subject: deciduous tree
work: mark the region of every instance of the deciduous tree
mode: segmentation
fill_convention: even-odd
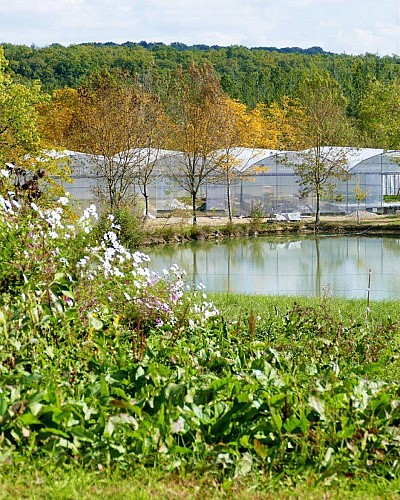
[[[136,172],[135,177],[137,184],[145,202],[144,217],[147,218],[149,214],[149,196],[148,187],[153,182],[161,175],[166,173],[157,168],[157,164],[162,154],[161,150],[165,145],[168,139],[168,133],[172,126],[169,118],[165,112],[163,106],[159,97],[151,93],[143,93],[138,111],[140,143],[140,148],[135,158],[135,168]]]
[[[301,129],[304,128],[305,112],[300,103],[299,99],[292,99],[288,97],[284,97],[278,102],[273,102],[270,106],[260,103],[252,110],[251,114],[253,119],[252,122],[256,128],[256,143],[257,147],[270,149],[283,150],[295,150],[302,149],[304,145],[304,138],[301,134]]]
[[[376,147],[388,149],[400,149],[400,78],[392,82],[386,83],[375,81],[371,82],[363,99],[360,104],[360,118],[361,130],[363,134],[363,143],[369,147]]]
[[[0,46],[0,162],[3,175],[0,178],[1,190],[15,190],[15,195],[20,201],[29,203],[40,196],[39,183],[45,180],[50,201],[54,191],[58,192],[60,187],[52,176],[45,176],[46,172],[65,178],[69,171],[47,152],[38,127],[39,115],[37,108],[43,101],[43,95],[39,84],[24,85],[15,82],[7,72],[8,63],[4,56],[3,50]],[[3,168],[7,165],[7,169]]]
[[[302,143],[308,146],[307,150],[299,151],[295,162],[290,162],[298,179],[301,195],[313,194],[315,198],[315,229],[319,229],[321,201],[322,197],[335,189],[338,181],[346,180],[349,176],[347,165],[347,159],[352,150],[351,146],[354,142],[354,131],[349,120],[346,115],[346,101],[340,92],[337,83],[326,74],[313,73],[310,77],[304,80],[300,89],[299,98],[305,113],[305,119],[301,124],[299,130]]]
[[[14,82],[6,71],[8,63],[4,56],[3,50],[0,46],[0,163],[11,162],[20,165],[26,165],[27,166],[36,161],[36,155],[41,151],[41,140],[37,125],[38,115],[36,108],[41,99],[40,85],[35,83],[28,87]]]
[[[78,93],[79,109],[72,123],[74,148],[91,154],[96,173],[99,179],[97,194],[111,211],[117,210],[125,204],[133,201],[135,184],[139,181],[144,197],[151,173],[153,162],[149,160],[148,150],[160,148],[160,133],[161,109],[157,100],[129,81],[104,76],[95,79],[90,85],[80,88]]]
[[[236,100],[226,98],[223,103],[221,110],[223,117],[221,124],[220,134],[221,148],[218,160],[218,169],[221,174],[216,176],[217,181],[222,180],[226,187],[228,216],[230,221],[232,221],[232,206],[231,185],[235,180],[244,176],[243,171],[242,157],[245,149],[253,150],[259,139],[260,132],[263,128],[260,122],[260,116],[248,112],[246,106]],[[250,151],[250,160],[252,155]]]
[[[76,89],[69,88],[65,88],[54,91],[48,99],[38,107],[39,115],[39,124],[42,135],[49,147],[53,147],[70,148],[70,143],[71,126],[74,117],[78,110],[78,93]]]
[[[168,110],[174,124],[172,141],[173,147],[182,153],[178,160],[178,166],[177,170],[171,170],[170,175],[177,184],[190,195],[192,204],[192,213],[193,225],[197,225],[196,208],[199,191],[211,174],[215,174],[219,159],[219,151],[221,144],[221,130],[224,118],[223,107],[226,97],[222,90],[218,79],[211,66],[207,64],[201,65],[192,64],[186,72],[180,67],[174,76],[169,89]]]

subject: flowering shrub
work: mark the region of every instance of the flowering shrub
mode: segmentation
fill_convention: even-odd
[[[42,210],[35,203],[31,203],[29,211],[16,200],[4,198],[0,194],[0,211],[1,215],[0,228],[0,235],[3,243],[0,249],[0,257],[2,264],[0,272],[0,281],[1,291],[6,291],[13,294],[28,283],[32,286],[38,286],[51,283],[56,273],[64,269],[68,272],[72,272],[71,265],[84,246],[89,240],[88,236],[92,227],[93,219],[97,217],[94,206],[89,207],[75,224],[71,224],[65,215],[64,206],[68,201],[67,197],[60,198],[54,208]]]
[[[77,291],[81,301],[91,304],[91,308],[97,314],[102,314],[101,307],[107,306],[106,311],[112,311],[114,320],[131,330],[144,329],[148,330],[152,328],[174,331],[174,335],[187,326],[194,328],[218,313],[213,304],[206,301],[206,295],[199,290],[192,290],[185,282],[185,272],[180,270],[175,264],[169,269],[163,269],[161,273],[150,270],[148,266],[150,259],[146,254],[139,252],[130,252],[119,241],[116,234],[112,229],[105,232],[99,245],[87,248],[87,253],[77,264],[77,273],[79,277],[79,284]],[[115,226],[111,215],[111,226]]]
[[[78,311],[80,319],[92,329],[101,330],[112,324],[114,328],[121,326],[131,331],[147,331],[160,328],[175,335],[186,326],[195,327],[217,313],[215,307],[205,300],[206,296],[199,290],[192,290],[185,284],[184,273],[175,266],[158,273],[149,269],[149,257],[141,252],[131,252],[119,242],[116,232],[119,228],[111,214],[108,218],[110,226],[98,241],[92,237],[92,230],[98,218],[96,207],[92,205],[85,210],[80,218],[74,223],[66,218],[65,210],[69,202],[68,194],[59,199],[53,208],[43,210],[31,202],[31,210],[22,210],[18,202],[0,197],[0,209],[2,213],[1,231],[4,241],[10,242],[0,250],[4,266],[0,282],[3,288],[16,290],[29,284],[39,299],[51,300],[64,308],[73,307]],[[63,275],[70,286],[58,286]]]

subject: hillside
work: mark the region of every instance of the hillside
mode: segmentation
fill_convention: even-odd
[[[223,89],[233,98],[238,99],[250,107],[254,107],[259,101],[269,104],[284,96],[295,96],[300,82],[309,71],[314,68],[327,71],[337,80],[343,93],[349,99],[348,112],[350,116],[358,116],[360,99],[364,96],[369,82],[376,79],[385,83],[390,82],[400,76],[400,57],[394,56],[379,57],[373,54],[358,56],[329,53],[318,47],[303,49],[295,47],[290,48],[229,46],[228,47],[201,45],[188,46],[178,42],[167,44],[142,42],[127,42],[121,45],[110,42],[102,44],[93,43],[65,46],[56,43],[46,47],[3,44],[5,55],[10,63],[10,69],[15,77],[25,83],[32,80],[40,80],[45,91],[68,87],[76,88],[95,72],[123,72],[134,76],[150,86],[155,79],[161,81],[180,65],[185,68],[192,62],[200,63],[205,62],[211,63],[220,78]]]

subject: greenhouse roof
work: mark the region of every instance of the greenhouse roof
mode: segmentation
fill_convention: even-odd
[[[386,151],[382,149],[374,149],[366,148],[368,149],[362,148],[364,149],[352,149],[347,153],[348,169],[350,170],[362,162],[375,156],[383,154]]]
[[[237,164],[235,167],[236,171],[242,172],[246,170],[256,163],[265,158],[280,153],[276,150],[263,149],[249,148],[233,148],[230,155],[237,160]]]
[[[300,163],[302,154],[312,150],[296,151],[283,151],[266,149],[246,148],[234,148],[229,152],[236,164],[235,169],[239,172],[246,172],[261,166],[265,166],[269,169],[270,175],[278,174],[278,170],[288,171],[288,163],[278,159],[290,156],[290,163]],[[149,163],[156,162],[156,171],[160,174],[164,173],[167,175],[168,171],[177,169],[185,161],[183,153],[178,151],[161,149],[162,150],[142,148],[138,148],[124,151],[114,156],[115,161],[128,161],[128,163],[138,163],[142,162]],[[381,155],[391,156],[396,153],[400,157],[400,151],[390,151],[383,149],[362,148],[324,147],[322,151],[324,156],[333,160],[343,155],[344,148],[347,159],[347,170],[352,170],[365,162]],[[94,160],[101,161],[101,155],[95,156],[85,153],[66,150],[62,151],[48,151],[49,157],[58,158],[69,157],[72,161],[72,165],[79,168],[89,164]],[[219,153],[223,154],[222,149]]]
[[[128,162],[140,162],[146,160],[146,162],[151,163],[164,158],[173,156],[179,154],[179,152],[171,150],[160,149],[154,148],[134,148],[116,154],[114,157],[117,161],[124,160],[128,160]]]

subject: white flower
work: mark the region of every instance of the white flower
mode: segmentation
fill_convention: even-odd
[[[5,169],[2,169],[1,168],[0,173],[4,178],[8,178],[10,176],[10,172],[9,171]]]
[[[68,205],[69,201],[69,200],[65,195],[64,197],[60,197],[58,201],[58,203],[59,203],[64,206]]]
[[[89,259],[90,258],[86,256],[84,257],[78,261],[77,266],[78,267],[85,267]]]

